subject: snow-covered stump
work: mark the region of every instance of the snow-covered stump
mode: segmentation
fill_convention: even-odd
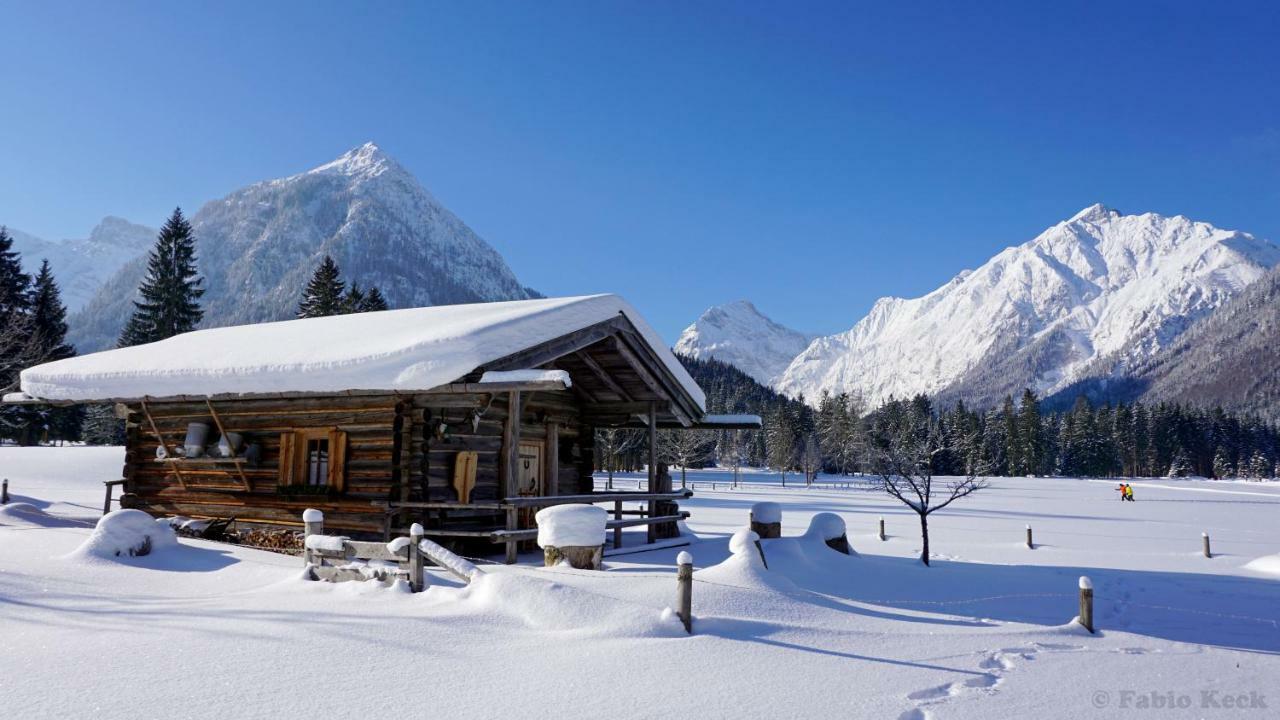
[[[544,565],[550,567],[566,561],[572,568],[598,570],[602,565],[603,553],[608,513],[603,508],[586,504],[566,504],[545,508],[536,514],[535,519],[538,529],[537,543],[544,551]]]
[[[878,536],[879,540],[884,541],[886,540],[885,525],[885,521],[883,517],[879,517],[879,525]]]
[[[836,513],[823,512],[814,515],[805,534],[808,537],[815,537],[820,539],[830,548],[846,555],[853,555],[852,550],[847,538],[847,532],[844,520]]]
[[[753,505],[750,514],[750,529],[758,535],[760,539],[772,539],[781,537],[781,521],[782,513],[780,505],[774,502],[758,502]]]
[[[1079,621],[1081,625],[1091,633],[1095,632],[1094,624],[1093,599],[1093,586],[1089,577],[1082,575],[1079,579],[1079,599],[1080,603],[1079,616]]]
[[[691,613],[693,576],[693,562],[692,555],[686,551],[681,551],[677,557],[677,598],[676,603],[677,613],[681,620],[687,633],[692,634],[692,617]]]
[[[1210,539],[1209,533],[1202,533],[1203,554],[1205,558],[1212,558]]]
[[[308,545],[306,539],[313,535],[323,535],[324,529],[324,520],[323,513],[319,510],[308,508],[303,512],[304,532],[304,549],[303,553],[304,567],[320,564],[320,560]]]
[[[730,539],[729,544],[730,552],[736,556],[750,556],[752,547],[755,551],[755,555],[760,559],[761,565],[764,569],[768,569],[767,561],[758,533],[748,529],[738,530]]]
[[[1026,545],[1028,549],[1034,549],[1033,536],[1033,532],[1031,527],[1028,523],[1025,528],[1026,538]]]

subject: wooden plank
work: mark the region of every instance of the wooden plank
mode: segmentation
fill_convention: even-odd
[[[594,360],[585,349],[574,354],[573,358],[581,362],[602,382],[615,394],[619,396],[623,401],[628,401],[632,399],[629,393],[616,382],[611,375],[604,370],[599,363]]]
[[[221,439],[227,439],[227,434],[220,417],[214,408],[212,402],[206,398],[206,405],[210,414],[213,418]],[[245,491],[250,493],[251,489],[251,485],[244,472],[241,463],[235,463],[234,466]],[[228,446],[230,450],[230,441],[227,440]]]
[[[392,553],[388,548],[386,543],[380,542],[369,542],[348,540],[346,544],[347,549],[344,555],[346,559],[354,559],[377,560],[393,562],[408,562],[409,554],[407,546],[397,553]]]

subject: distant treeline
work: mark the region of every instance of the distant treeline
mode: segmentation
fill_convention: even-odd
[[[890,401],[880,408],[869,409],[854,395],[822,395],[814,409],[801,398],[790,399],[763,386],[733,366],[722,362],[681,357],[681,361],[707,393],[709,411],[719,413],[754,413],[764,418],[763,431],[719,432],[701,463],[731,464],[728,455],[738,451],[741,463],[797,472],[847,473],[865,471],[868,440],[877,430],[877,423],[909,403],[931,414],[946,441],[946,450],[935,456],[933,469],[936,474],[963,475],[973,468],[997,476],[1052,475],[1103,477],[1199,475],[1209,477],[1276,478],[1280,446],[1280,432],[1275,425],[1252,416],[1171,403],[1091,404],[1081,396],[1069,411],[1044,412],[1037,394],[1027,389],[1018,400],[1006,396],[1000,406],[980,412],[961,403],[938,409],[927,396]]]

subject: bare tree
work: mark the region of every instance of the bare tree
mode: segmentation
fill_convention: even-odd
[[[812,434],[803,440],[802,448],[800,454],[800,460],[801,468],[804,474],[806,487],[811,486],[822,467],[823,457],[817,434]]]
[[[980,469],[974,462],[966,463],[969,475],[957,478],[935,479],[933,475],[934,458],[949,450],[972,456],[976,438],[947,437],[930,410],[912,401],[890,401],[881,411],[868,446],[867,464],[881,489],[916,512],[920,520],[922,539],[921,562],[929,566],[928,516],[956,501],[988,486],[987,479],[978,476]]]
[[[686,472],[689,465],[705,461],[714,449],[714,437],[705,431],[675,429],[659,431],[657,439],[659,457],[664,461],[679,466],[681,470],[681,488],[687,487]]]
[[[737,489],[739,482],[740,470],[747,457],[748,449],[741,430],[722,431],[717,448],[717,463],[722,464],[732,469],[734,478],[733,487]]]
[[[635,447],[640,434],[632,430],[616,428],[601,428],[596,430],[596,446],[601,454],[601,466],[607,473],[607,489],[613,489],[613,474],[617,471],[620,458]]]

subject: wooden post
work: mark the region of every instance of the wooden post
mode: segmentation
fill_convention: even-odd
[[[520,433],[521,400],[519,391],[511,391],[508,395],[508,411],[504,426],[503,440],[504,498],[515,498],[518,494],[519,462],[519,454],[518,450]],[[506,510],[506,529],[513,531],[518,529],[519,520],[518,509],[510,505]],[[518,557],[516,540],[506,540],[506,564],[516,564]]]
[[[884,541],[886,540],[885,527],[885,521],[882,515],[879,519],[879,530],[878,534],[879,540]]]
[[[613,546],[616,549],[621,547],[622,543],[622,527],[614,527]],[[615,500],[614,507],[614,519],[620,521],[623,517],[622,513],[623,509],[621,500]]]
[[[681,551],[677,558],[677,613],[681,620],[687,633],[692,634],[691,602],[693,578],[693,562],[692,555],[686,551]]]
[[[111,512],[111,504],[114,486],[109,482],[105,482],[105,496],[103,510],[103,516]],[[7,497],[7,479],[5,482],[5,494]]]
[[[652,493],[657,491],[658,468],[657,461],[656,416],[656,402],[650,402],[648,413],[648,492]],[[650,523],[647,527],[647,543],[653,543],[656,538],[654,526]],[[657,513],[656,502],[651,500],[648,504],[649,517],[655,517]]]
[[[423,556],[419,546],[425,535],[425,531],[422,525],[414,522],[410,531],[410,544],[408,548],[408,558],[410,585],[413,592],[421,592],[424,588],[424,567]]]
[[[1095,632],[1093,621],[1093,588],[1091,580],[1086,576],[1079,577],[1080,604],[1079,621],[1091,634]]]
[[[1207,532],[1202,534],[1203,548],[1203,554],[1205,558],[1212,558],[1210,542],[1210,537]]]
[[[1028,524],[1025,529],[1026,533],[1026,545],[1028,549],[1034,549],[1033,536],[1033,532],[1031,526]]]
[[[507,539],[505,546],[505,550],[506,554],[505,559],[506,564],[514,564],[518,561],[517,545],[517,541],[512,539]],[[514,506],[508,506],[506,510],[506,521],[505,525],[507,530],[518,530],[518,508]]]
[[[0,487],[0,504],[7,504],[10,499],[8,489],[9,479],[4,478]]]
[[[312,551],[306,547],[306,537],[313,535],[322,535],[324,531],[323,514],[320,510],[308,509],[303,512],[304,528],[304,550],[303,554],[304,562],[304,566],[317,565],[321,563],[319,557],[314,555]]]

